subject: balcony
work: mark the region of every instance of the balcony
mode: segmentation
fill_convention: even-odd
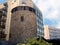
[[[5,24],[2,24],[1,27],[3,29],[5,29]]]
[[[6,36],[6,34],[2,31],[0,31],[0,40],[5,40]]]
[[[5,23],[6,21],[6,19],[3,19],[0,21]]]

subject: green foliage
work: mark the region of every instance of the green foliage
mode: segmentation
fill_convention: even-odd
[[[18,43],[20,44],[16,44],[19,45],[26,45],[24,44]]]
[[[34,39],[30,39],[24,42],[26,43],[23,45],[53,45],[51,44],[50,44],[42,39],[36,39],[32,38]],[[18,44],[21,45],[23,44]]]

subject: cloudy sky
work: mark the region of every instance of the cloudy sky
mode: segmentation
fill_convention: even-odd
[[[44,24],[47,25],[54,26],[60,28],[60,0],[40,0],[36,1],[38,0],[33,0],[35,3],[39,8],[42,12],[43,16]]]
[[[33,0],[33,1],[41,11],[42,12],[44,25],[48,25],[60,28],[60,0]],[[0,5],[3,1],[3,3],[7,1],[1,0],[0,1]]]

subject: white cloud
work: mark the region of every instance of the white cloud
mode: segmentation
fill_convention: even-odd
[[[56,11],[54,11],[50,13],[46,16],[44,17],[50,20],[57,20],[59,16],[58,13],[58,11],[54,10]]]
[[[36,1],[38,0],[33,0],[43,13],[47,11],[49,7],[50,8],[51,7],[56,10],[57,9],[60,7],[60,0],[40,0]]]
[[[57,22],[56,26],[59,27],[60,27],[60,21],[59,23],[60,19],[60,0],[33,0],[35,3],[39,8],[42,12],[43,14],[43,18],[46,19],[51,20],[49,21],[54,21],[55,22],[56,21]],[[52,25],[53,25],[53,24],[52,23]]]

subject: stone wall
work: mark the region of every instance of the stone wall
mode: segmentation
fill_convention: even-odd
[[[36,37],[37,34],[35,33],[37,32],[36,29],[36,16],[33,12],[26,10],[19,10],[21,11],[17,11],[13,13],[12,12],[11,18],[10,31],[10,39],[9,37],[10,41],[17,43],[23,42],[28,39]],[[24,19],[22,20],[21,21],[21,17],[22,15]]]

